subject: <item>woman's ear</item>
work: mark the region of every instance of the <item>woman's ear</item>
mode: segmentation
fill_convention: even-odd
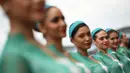
[[[70,38],[70,40],[74,45],[76,43],[74,39],[75,38]]]
[[[93,42],[96,46],[96,40],[93,40]]]
[[[44,34],[46,34],[46,30],[47,32],[45,25],[44,26],[41,22],[38,27],[40,31]]]
[[[70,38],[70,41],[73,43],[74,42],[72,38]]]

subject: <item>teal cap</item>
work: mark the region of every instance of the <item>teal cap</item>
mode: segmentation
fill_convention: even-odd
[[[45,9],[52,7],[51,5],[47,4],[45,4]]]
[[[101,30],[104,30],[101,28],[97,28],[93,30],[91,34],[93,39],[95,38],[95,36],[94,38],[95,34]]]
[[[119,38],[123,37],[122,36],[122,32],[119,32]]]
[[[109,32],[111,30],[115,30],[111,28],[108,28],[104,31]]]
[[[73,23],[72,23],[69,28],[69,37],[71,38],[73,32],[76,27],[77,26],[81,24],[81,23],[85,23],[82,21],[77,21]]]

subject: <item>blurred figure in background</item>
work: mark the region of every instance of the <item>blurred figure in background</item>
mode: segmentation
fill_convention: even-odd
[[[3,51],[2,56],[0,60],[0,73],[53,73],[69,73],[67,72],[62,72],[62,70],[63,68],[67,70],[68,69],[58,63],[52,58],[50,57],[51,53],[46,50],[44,45],[42,45],[35,40],[33,35],[32,30],[35,26],[36,22],[43,20],[44,14],[44,7],[45,1],[43,0],[3,0],[2,4],[5,8],[5,10],[10,19],[11,27],[10,33],[9,33],[7,41]],[[58,69],[57,67],[54,69],[55,68],[50,65],[57,66],[58,64]],[[61,71],[58,71],[59,70]]]
[[[67,26],[65,22],[65,18],[61,11],[60,10],[60,9],[54,6],[47,5],[45,9],[45,13],[44,20],[40,23],[42,24],[38,24],[39,32],[40,30],[43,34],[43,35],[47,42],[46,46],[48,49],[49,50],[53,53],[58,57],[57,60],[58,62],[63,64],[66,67],[68,67],[68,70],[67,70],[63,68],[62,72],[63,71],[65,71],[67,73],[85,73],[87,72],[90,73],[86,70],[85,72],[84,69],[85,71],[84,67],[80,66],[80,68],[79,68],[74,64],[76,63],[77,65],[77,62],[71,59],[70,58],[69,53],[64,49],[62,44],[62,40],[66,35],[66,28]],[[58,66],[50,65],[55,69]]]
[[[128,38],[125,33],[121,32],[119,34],[120,43],[120,47],[124,47],[128,48],[129,39]]]
[[[93,40],[98,50],[98,51],[95,56],[94,54],[93,57],[97,60],[98,60],[103,63],[107,66],[109,71],[111,72],[109,73],[124,73],[123,65],[116,59],[109,54],[108,53],[107,51],[109,46],[108,47],[109,44],[108,39],[108,35],[106,31],[101,28],[97,28],[93,30],[92,33]]]
[[[129,67],[130,69],[130,62],[128,57],[123,55],[122,54],[117,52],[119,44],[119,34],[116,30],[109,28],[107,28],[106,31],[108,35],[109,47],[107,51],[107,52],[115,58],[119,60],[124,66],[124,69],[126,73],[129,73],[130,72]]]
[[[121,32],[119,32],[119,40],[120,44],[119,42],[118,52],[123,54],[129,57],[130,59],[130,55],[128,49],[129,40],[126,35],[125,33]]]
[[[130,39],[129,37],[128,48],[130,51]]]

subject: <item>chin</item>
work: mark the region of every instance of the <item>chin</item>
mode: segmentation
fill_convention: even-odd
[[[90,46],[87,46],[83,48],[87,49],[86,50],[90,48]]]
[[[109,47],[105,47],[103,48],[107,48]]]
[[[117,49],[118,47],[119,46],[114,46],[114,49]]]
[[[66,37],[66,34],[62,34],[61,37]]]

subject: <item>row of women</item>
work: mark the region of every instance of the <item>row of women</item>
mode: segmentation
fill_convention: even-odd
[[[77,52],[67,52],[64,48],[63,50],[62,40],[66,35],[66,29],[67,25],[66,25],[64,16],[60,10],[60,9],[54,6],[51,6],[47,5],[43,7],[46,8],[42,10],[43,6],[46,2],[43,0],[7,0],[3,0],[3,6],[7,6],[7,11],[10,18],[11,26],[10,34],[9,35],[2,54],[2,58],[0,60],[0,73],[130,73],[130,55],[129,50],[125,47],[127,40],[126,42],[126,37],[124,33],[120,34],[120,38],[119,37],[119,33],[115,30],[110,28],[106,30],[105,30],[101,28],[97,28],[91,32],[87,24],[82,21],[77,21],[71,24],[69,28],[69,34],[70,40],[75,46],[77,50]],[[39,32],[43,33],[43,37],[46,39],[47,43],[46,45],[43,45],[37,42],[34,38],[32,30],[32,29],[36,28],[35,30],[39,31]],[[95,54],[97,55],[90,56],[88,55],[87,50],[91,47],[92,41],[93,40],[98,50],[99,51]],[[121,45],[120,46],[118,42],[119,40],[120,39],[120,43]],[[35,24],[38,22],[39,20],[39,24]]]

